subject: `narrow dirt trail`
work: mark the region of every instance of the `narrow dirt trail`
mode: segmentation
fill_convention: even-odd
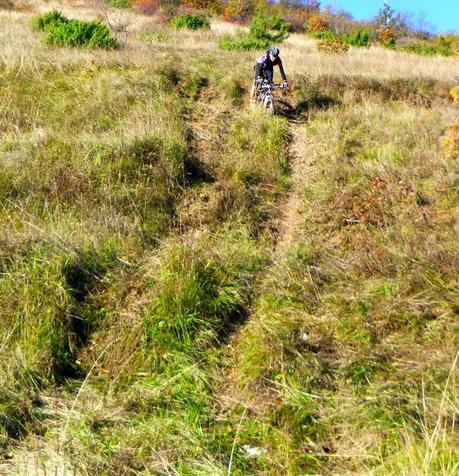
[[[311,181],[313,169],[313,159],[308,151],[307,130],[304,124],[292,122],[290,124],[290,132],[292,139],[290,149],[290,164],[291,174],[290,178],[291,186],[291,190],[280,206],[280,214],[277,239],[274,253],[278,256],[282,255],[289,247],[293,246],[301,230],[302,218],[301,206],[303,201],[303,196],[306,185]]]
[[[305,188],[311,183],[315,174],[313,155],[309,152],[307,129],[304,123],[299,123],[291,121],[289,127],[289,131],[291,135],[291,142],[289,150],[290,178],[290,190],[279,203],[279,216],[277,220],[277,234],[272,254],[271,262],[258,278],[258,283],[254,285],[256,295],[258,289],[262,289],[275,271],[276,267],[281,266],[287,253],[297,242],[302,233],[303,219],[302,204],[303,206]],[[272,405],[275,399],[273,395],[259,395],[253,399],[248,399],[238,387],[233,368],[237,368],[237,345],[244,328],[252,319],[256,319],[257,295],[248,313],[248,319],[246,323],[239,327],[229,340],[226,350],[226,354],[230,367],[225,369],[220,377],[215,394],[215,400],[217,408],[217,414],[221,417],[233,407],[242,404],[252,412],[257,413]]]

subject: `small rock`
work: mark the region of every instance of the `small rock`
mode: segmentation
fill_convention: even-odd
[[[262,448],[256,447],[249,445],[243,445],[242,448],[244,452],[245,452],[247,457],[252,458],[257,458],[265,454],[266,454],[266,450]]]

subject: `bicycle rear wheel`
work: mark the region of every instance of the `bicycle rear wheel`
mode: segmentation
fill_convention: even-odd
[[[266,97],[263,105],[269,115],[274,115],[274,105],[272,97]]]

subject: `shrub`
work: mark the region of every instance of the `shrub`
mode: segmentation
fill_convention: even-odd
[[[459,47],[459,37],[450,33],[449,35],[444,35],[436,37],[433,43],[437,49],[440,54],[444,56],[451,56]]]
[[[125,8],[130,8],[132,5],[132,0],[107,0],[107,3],[112,6],[116,8],[124,9]]]
[[[369,47],[371,35],[369,30],[356,29],[349,34],[338,34],[332,31],[321,31],[313,33],[312,37],[331,42],[340,42],[350,46],[361,47]]]
[[[383,27],[383,28],[378,29],[377,33],[379,39],[382,43],[384,47],[389,48],[394,48],[396,44],[396,36],[395,31],[391,28],[387,27]]]
[[[57,11],[54,11],[35,18],[32,22],[32,28],[38,30],[45,32],[44,42],[51,45],[55,45],[77,47],[100,48],[110,49],[118,47],[117,41],[111,37],[109,30],[104,24],[98,22],[75,20],[69,20]]]
[[[354,29],[350,34],[346,36],[345,42],[349,45],[359,47],[368,47],[370,44],[371,34],[368,29]]]
[[[287,38],[289,34],[288,30],[290,24],[276,17],[267,17],[259,15],[253,18],[249,29],[249,33],[240,32],[235,36],[225,35],[219,38],[218,42],[218,46],[223,49],[230,50],[247,50],[266,49],[272,42],[280,42]],[[274,30],[278,33],[272,33],[268,30]]]
[[[229,0],[226,4],[226,8],[228,8],[232,18],[240,20],[248,18],[254,14],[254,3],[250,0]]]
[[[310,33],[314,33],[318,32],[327,31],[330,27],[331,22],[329,16],[321,13],[314,13],[309,16],[305,26],[306,30]]]
[[[268,42],[277,42],[282,41],[288,37],[290,25],[285,22],[281,19],[277,17],[267,17],[258,15],[253,18],[249,28],[249,36],[262,40],[268,40]],[[268,30],[274,30],[279,32],[277,33],[272,33]]]
[[[178,15],[172,18],[171,24],[174,28],[179,29],[184,28],[195,31],[201,29],[210,29],[210,23],[208,17],[202,14],[197,14],[190,13],[186,14]]]
[[[52,11],[36,17],[31,21],[31,25],[32,29],[39,31],[45,31],[58,25],[64,23],[68,23],[69,20],[58,11]]]
[[[325,30],[327,31],[318,31],[311,34],[312,37],[317,39],[326,40],[337,40],[341,37],[337,34],[329,30]]]
[[[226,35],[222,36],[218,39],[218,44],[219,48],[226,50],[241,50],[245,51],[254,50],[260,50],[268,48],[270,44],[270,40],[255,38],[245,34],[241,33],[235,36]]]
[[[111,37],[110,33],[107,27],[101,23],[97,22],[91,22],[76,20],[70,20],[69,22],[59,24],[48,30],[45,39],[46,44],[66,46],[111,49],[117,47],[117,41]]]
[[[328,54],[343,54],[349,50],[349,45],[345,43],[339,39],[331,40],[325,40],[318,42],[317,47],[318,51]]]
[[[450,56],[457,56],[459,52],[459,39],[454,35],[447,35],[443,36],[440,36],[430,41],[420,41],[412,43],[408,43],[400,46],[400,50],[410,53],[426,56],[434,56],[436,55],[449,57]]]
[[[293,32],[293,25],[282,18],[278,16],[270,16],[266,17],[266,23],[268,28],[277,31],[290,33]]]
[[[408,43],[401,46],[400,47],[401,50],[406,52],[420,55],[425,56],[433,56],[437,55],[442,54],[433,44],[423,43]],[[447,54],[444,56],[448,56]]]
[[[453,99],[456,104],[459,104],[459,86],[458,86],[454,88],[450,91],[450,93]]]
[[[216,14],[221,14],[223,11],[223,3],[219,0],[183,0],[182,5],[194,8],[200,10],[204,10]]]

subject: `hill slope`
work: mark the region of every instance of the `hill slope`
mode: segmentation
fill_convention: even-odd
[[[454,114],[448,95],[458,65],[451,59],[417,57],[373,48],[333,58],[316,53],[313,41],[292,34],[281,49],[292,87],[287,98],[298,111],[293,121],[281,116],[270,117],[246,103],[254,54],[217,51],[219,24],[209,32],[183,33],[152,25],[148,18],[124,12],[132,28],[122,49],[112,52],[47,48],[29,28],[30,12],[1,12],[0,39],[5,46],[0,65],[1,116],[0,173],[1,210],[0,341],[0,471],[9,474],[192,474],[391,474],[454,475],[459,467],[457,419],[458,282],[457,162],[443,155],[440,141]],[[98,12],[78,1],[63,8],[68,16],[93,18]]]

